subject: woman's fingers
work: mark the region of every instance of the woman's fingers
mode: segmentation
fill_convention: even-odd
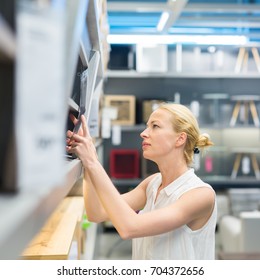
[[[87,138],[91,138],[91,136],[90,136],[87,124],[86,119],[84,115],[82,115],[81,118],[82,124],[83,136]]]
[[[82,128],[83,132],[83,136],[86,137],[87,137],[87,130],[86,121],[84,115],[81,115]]]
[[[74,125],[75,126],[76,126],[79,120],[80,119],[78,119],[72,114],[70,114],[70,118]],[[76,132],[78,133],[76,134],[83,135],[83,131],[82,128],[78,128],[80,129]]]
[[[80,156],[81,155],[86,152],[85,151],[85,150],[89,150],[88,154],[90,155],[91,153],[90,151],[93,149],[92,144],[93,146],[92,138],[90,135],[87,124],[86,119],[84,115],[81,116],[82,127],[81,132],[83,133],[78,134],[71,131],[67,131],[67,144],[66,148],[69,153],[74,153]]]
[[[72,141],[73,142],[72,138],[73,136],[73,132],[69,130],[67,132],[67,136],[66,141],[67,145],[71,145]]]
[[[73,136],[73,132],[69,130],[67,132],[67,137],[70,138]]]
[[[70,114],[70,118],[74,125],[76,125],[77,121],[78,121],[76,117],[72,114]]]

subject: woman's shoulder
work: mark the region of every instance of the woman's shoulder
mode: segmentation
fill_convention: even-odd
[[[145,180],[147,179],[147,183],[149,184],[158,180],[161,180],[161,174],[162,173],[158,172],[156,173],[155,173],[147,177]]]
[[[202,193],[210,195],[214,194],[215,196],[215,192],[212,186],[208,183],[203,180],[193,172],[189,173],[191,174],[187,181],[182,185],[182,187],[177,190],[176,196],[179,197],[187,193],[189,194],[191,193],[193,194],[194,192],[198,193]]]
[[[161,173],[157,172],[159,173],[155,173],[145,178],[140,184],[140,186],[146,190],[149,187],[147,186],[152,186],[158,181],[156,180],[160,180],[161,176]]]
[[[187,182],[187,183],[191,188],[195,188],[202,187],[212,188],[212,186],[201,178],[194,172],[193,171],[192,175]]]

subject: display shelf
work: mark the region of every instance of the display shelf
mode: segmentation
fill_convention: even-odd
[[[234,153],[241,153],[256,154],[260,153],[260,148],[248,147],[233,147],[232,149],[231,147],[231,152]]]
[[[89,37],[91,44],[91,49],[100,53],[100,61],[97,74],[97,78],[98,80],[102,77],[104,76],[103,61],[103,56],[102,51],[103,53],[102,45],[100,37],[100,33],[98,19],[98,12],[97,1],[90,0],[88,9],[87,18],[87,23],[88,27]]]
[[[249,79],[247,78],[259,79],[260,75],[258,72],[239,73],[231,72],[199,72],[199,71],[194,73],[192,72],[184,72],[180,73],[174,72],[166,72],[160,73],[162,72],[154,73],[144,73],[138,72],[134,70],[108,70],[106,73],[106,77],[109,78],[200,78],[205,79],[210,78],[214,78],[219,79],[217,78],[226,79],[234,78],[241,79]]]
[[[206,124],[200,125],[200,130],[202,131],[206,129],[217,129],[215,130],[224,129],[229,129],[233,130],[242,129],[252,129],[256,128],[255,125],[251,124],[243,125],[244,124],[239,124],[233,127],[228,124],[224,124],[215,123],[211,124]],[[147,126],[143,123],[139,124],[126,126],[127,125],[124,125],[120,126],[122,132],[142,132],[146,127]]]
[[[24,248],[44,224],[47,219],[54,210],[63,197],[64,198],[82,173],[82,166],[80,160],[76,159],[77,160],[70,161],[66,163],[66,176],[64,184],[47,189],[38,189],[36,185],[34,190],[21,190],[14,194],[0,194],[0,210],[2,214],[0,217],[1,230],[0,235],[0,259],[17,259],[17,258]]]
[[[67,87],[67,96],[70,96],[73,85],[74,74],[76,70],[77,62],[79,53],[80,53],[83,47],[84,50],[84,44],[81,44],[82,40],[81,41],[84,28],[85,19],[89,4],[89,0],[77,0],[75,1],[68,1],[67,6],[67,20],[66,24],[67,30],[66,42],[67,46],[66,45],[68,64],[70,66],[68,70]]]
[[[214,189],[218,190],[222,189],[235,188],[259,188],[260,186],[260,180],[258,180],[254,177],[248,176],[241,177],[243,176],[238,177],[235,179],[231,179],[231,177],[229,176],[204,176],[206,177],[201,177],[201,179],[213,186]]]
[[[142,180],[141,178],[129,179],[118,179],[112,178],[112,180],[116,187],[117,186],[137,186]]]
[[[200,128],[201,130],[206,129],[229,129],[233,130],[240,129],[246,130],[247,129],[251,129],[258,128],[253,124],[236,124],[235,126],[231,126],[228,122],[226,124],[218,123],[206,124],[200,125]]]
[[[69,108],[74,111],[79,111],[79,105],[77,104],[76,103],[72,98],[69,98],[68,101]]]
[[[88,46],[87,42],[84,42],[81,38],[80,45],[80,53],[79,53],[81,61],[83,65],[83,66],[87,68],[89,63],[89,55],[87,53],[87,44]]]
[[[121,130],[125,132],[139,132],[145,129],[147,127],[143,124],[136,124],[138,125],[128,126],[121,126]]]
[[[260,180],[255,179],[255,177],[238,177],[232,180],[230,176],[202,176],[201,179],[205,182],[209,184],[216,190],[226,189],[231,188],[260,188]],[[120,190],[122,188],[133,188],[137,186],[144,178],[134,179],[113,179],[112,177],[112,181],[116,187]]]
[[[0,208],[1,212],[0,219],[1,228],[0,235],[0,259],[17,259],[26,246],[39,231],[64,197],[68,194],[82,174],[82,165],[80,160],[66,157],[64,152],[64,168],[62,169],[64,181],[57,185],[44,188],[40,188],[36,186],[30,189],[25,187],[20,189],[16,188],[14,192],[0,192]],[[99,58],[102,51],[102,47],[100,42],[97,17],[99,16],[96,8],[97,0],[75,0],[66,2],[66,41],[64,45],[66,56],[66,74],[66,84],[64,88],[64,94],[67,98],[67,110],[79,112],[79,105],[70,97],[73,89],[73,83],[76,73],[77,63],[80,59],[84,68],[88,68],[91,85],[89,94],[98,95],[101,88],[103,76],[103,70],[102,62]],[[102,144],[102,140],[98,138],[95,144],[97,148],[101,148]],[[0,22],[0,34],[1,40],[3,35],[1,28],[4,26]],[[52,162],[51,158],[45,163],[51,166]],[[4,51],[0,50],[0,59],[3,57]],[[9,5],[9,1],[5,1],[5,5]],[[61,127],[63,133],[65,128]],[[10,91],[10,95],[15,93]],[[15,5],[13,0],[11,3]],[[11,56],[11,59],[15,58]],[[38,126],[42,125],[38,123]]]

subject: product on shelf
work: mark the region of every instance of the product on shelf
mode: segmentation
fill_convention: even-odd
[[[140,174],[139,169],[140,164],[139,163],[139,151],[136,149],[112,149],[110,153],[110,173],[111,177],[116,178],[139,178]]]
[[[114,120],[113,119],[112,124],[125,125],[134,125],[136,121],[136,97],[133,95],[105,95],[105,106],[108,107],[116,107],[118,111],[117,117],[118,118]]]

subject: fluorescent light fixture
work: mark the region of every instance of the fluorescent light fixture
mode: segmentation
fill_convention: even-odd
[[[169,12],[163,12],[161,15],[160,19],[158,23],[157,28],[158,31],[162,31],[165,26],[165,25],[168,20],[170,15]]]
[[[174,44],[174,41],[172,37],[167,35],[115,35],[111,34],[107,36],[108,43],[113,44],[139,44],[146,43],[152,45],[159,44],[157,43],[166,44]]]
[[[248,41],[246,36],[234,35],[132,35],[108,34],[107,39],[109,44],[144,44],[148,45],[161,44],[166,44],[168,45],[180,43],[187,44],[210,45],[245,45]]]

